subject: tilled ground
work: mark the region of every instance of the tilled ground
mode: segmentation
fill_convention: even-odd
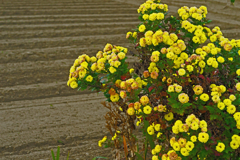
[[[0,159],[7,160],[15,159],[24,160],[51,159],[50,149],[52,148],[56,151],[57,146],[61,145],[61,159],[66,159],[68,150],[70,153],[70,159],[89,160],[96,156],[106,156],[112,159],[110,149],[98,148],[97,143],[104,135],[108,135],[104,125],[104,116],[107,110],[98,103],[104,100],[104,95],[88,92],[78,92],[69,88],[66,84],[68,77],[69,68],[77,57],[81,54],[95,55],[99,49],[101,51],[106,43],[110,43],[127,47],[132,47],[125,38],[125,34],[139,23],[138,19],[137,8],[143,1],[137,0],[56,0],[20,0],[2,0],[0,12],[0,101]],[[196,1],[176,0],[166,0],[162,2],[169,5],[170,13],[176,13],[178,8],[185,5],[190,6],[196,6],[207,5],[209,13],[208,18],[214,20],[210,26],[218,25],[222,29],[225,36],[231,38],[240,38],[240,9],[240,3],[236,1],[235,6],[230,6],[230,0],[210,0],[206,2],[203,0]],[[133,62],[134,58],[130,58],[128,62]]]

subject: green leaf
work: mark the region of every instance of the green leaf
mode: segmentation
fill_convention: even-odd
[[[219,115],[215,115],[211,114],[210,116],[210,120],[212,120],[217,119]]]
[[[55,160],[55,156],[53,150],[54,149],[51,149],[52,159]]]
[[[60,146],[58,146],[57,153],[57,155],[56,160],[59,160],[60,154]]]
[[[70,151],[68,151],[68,153],[67,160],[69,160]]]
[[[142,156],[138,153],[136,151],[135,153],[136,155],[138,160],[143,160]]]

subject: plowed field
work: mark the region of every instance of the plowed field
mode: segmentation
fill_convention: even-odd
[[[125,38],[125,34],[139,23],[136,10],[143,0],[47,0],[0,0],[0,72],[1,76],[0,81],[0,160],[26,160],[51,159],[50,149],[52,148],[56,151],[57,146],[61,145],[61,160],[66,159],[68,150],[70,153],[70,160],[90,160],[96,156],[106,156],[112,160],[110,150],[97,147],[97,141],[107,134],[104,124],[105,123],[104,116],[107,110],[98,103],[104,100],[104,95],[93,93],[89,91],[82,92],[78,92],[67,87],[66,83],[68,79],[69,68],[77,57],[81,54],[95,55],[99,49],[101,51],[106,43],[110,43],[127,47],[132,47]],[[236,2],[234,7],[230,4],[230,0],[201,0],[197,1],[175,0],[166,0],[162,2],[169,5],[170,14],[176,13],[178,8],[182,6],[197,6],[206,5],[209,11],[208,18],[213,20],[211,27],[217,25],[221,28],[225,36],[231,38],[240,38],[240,2]],[[129,62],[135,61],[130,57]]]

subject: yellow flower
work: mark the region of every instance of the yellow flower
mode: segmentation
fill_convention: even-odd
[[[181,76],[185,75],[186,72],[184,68],[183,70],[182,68],[178,70],[178,74]]]
[[[119,99],[120,98],[118,94],[116,94],[118,93],[114,94],[110,96],[110,100],[113,102],[117,102]]]
[[[192,136],[190,137],[192,138],[190,138],[192,142],[196,142],[197,141],[197,137],[194,135]]]
[[[180,55],[181,58],[185,60],[188,59],[188,54],[184,52],[183,51]]]
[[[159,20],[163,20],[164,18],[164,14],[162,13],[157,13],[157,19]]]
[[[229,99],[224,99],[223,103],[227,106],[230,106],[232,103],[233,102]]]
[[[149,135],[153,135],[154,134],[154,130],[153,126],[149,126],[147,129],[147,131]]]
[[[156,131],[160,131],[161,124],[160,126],[160,124],[156,124],[154,127]]]
[[[159,160],[157,155],[154,155],[152,158],[152,160]]]
[[[206,63],[202,60],[198,63],[199,67],[204,68]]]
[[[132,32],[127,32],[126,37],[127,40],[131,35],[132,37]]]
[[[175,142],[172,147],[174,147],[172,148],[176,151],[180,151],[181,148],[178,142]]]
[[[213,58],[210,57],[207,61],[207,63],[210,67],[211,66],[213,62]]]
[[[179,132],[179,127],[174,125],[172,128],[172,132],[175,134],[178,134]]]
[[[144,105],[148,104],[149,102],[149,98],[146,96],[142,96],[140,99],[141,104]]]
[[[171,112],[167,114],[166,113],[164,117],[167,121],[171,121],[174,117],[173,113]]]
[[[185,148],[181,148],[181,151],[180,151],[183,156],[188,156],[189,154],[188,150]]]
[[[220,100],[219,95],[214,95],[212,98],[212,99],[214,103],[218,103]],[[213,91],[212,93],[214,93]]]
[[[140,45],[141,47],[145,47],[146,45],[146,39],[145,38],[141,38],[140,41]]]
[[[110,73],[115,73],[117,71],[114,67],[110,67],[109,69]]]
[[[231,148],[234,149],[238,149],[239,148],[239,144],[238,141],[234,140],[233,139],[230,143]]]
[[[198,130],[199,126],[197,122],[193,122],[191,125],[191,129],[194,130]]]
[[[168,88],[168,92],[174,92],[174,86],[173,85],[169,85]]]
[[[167,58],[169,59],[173,59],[174,57],[174,53],[172,52],[168,52],[166,55]]]
[[[196,95],[199,95],[203,93],[203,89],[202,86],[198,85],[196,85],[196,87],[195,85],[193,89]]]
[[[78,87],[78,83],[76,81],[72,81],[70,84],[70,87],[74,89]]]
[[[119,61],[114,61],[114,62],[113,66],[117,68],[121,65],[121,62]]]
[[[201,120],[200,123],[200,128],[208,127],[207,126],[207,122],[205,120]]]
[[[233,61],[233,58],[231,57],[227,59],[230,61]]]
[[[149,20],[151,21],[155,21],[157,17],[157,14],[156,13],[152,13],[151,15],[150,13]]]
[[[157,137],[158,138],[163,134],[160,132],[158,132]]]
[[[170,159],[167,154],[163,154],[161,158],[163,159],[161,160],[169,160]]]
[[[152,110],[152,108],[148,105],[143,108],[143,112],[146,114],[150,114]]]
[[[218,62],[220,63],[224,63],[225,59],[223,57],[219,56],[217,59]]]
[[[217,105],[218,108],[222,110],[225,108],[225,104],[223,102],[219,102]]]
[[[180,93],[182,90],[182,86],[178,85],[175,87],[175,91],[178,93]]]
[[[240,90],[240,83],[237,83],[236,86],[236,88],[239,92]]]
[[[129,71],[130,74],[135,71],[134,70],[132,67]]]
[[[130,115],[130,116],[135,114],[135,109],[132,107],[128,108],[127,111],[128,115]]]
[[[233,105],[229,105],[228,107],[227,105],[227,111],[230,115],[231,114],[235,113],[236,109],[237,108]]]
[[[194,68],[193,67],[192,65],[187,65],[187,67],[186,67],[189,72],[192,72]]]
[[[240,112],[236,112],[233,116],[236,121],[240,120]]]
[[[210,38],[211,43],[212,42],[215,42],[217,40],[217,36],[216,35],[212,35]]]
[[[225,148],[225,144],[221,142],[218,142],[218,146],[217,144],[216,149],[218,152],[222,152]]]
[[[199,37],[198,36],[194,36],[192,39],[194,43],[199,43],[200,41]]]
[[[101,147],[102,147],[102,142],[103,144],[102,140],[99,140],[98,142],[98,146]]]
[[[189,100],[189,96],[187,94],[183,93],[182,93],[180,94],[179,94],[178,98],[181,103],[183,103],[183,104],[188,102]]]
[[[239,68],[236,72],[237,75],[240,76],[240,70]]]
[[[210,136],[206,133],[202,132],[198,134],[198,140],[203,143],[206,143],[208,141],[209,137]]]
[[[91,82],[92,82],[93,78],[91,75],[89,75],[86,77],[86,81]]]
[[[145,20],[147,20],[149,17],[149,15],[147,14],[145,14],[141,17]]]
[[[143,24],[139,26],[139,30],[140,32],[144,32],[146,29],[145,24],[144,26]]]
[[[156,145],[155,148],[156,153],[159,153],[161,151],[162,147],[161,145]]]
[[[186,147],[185,145],[186,148],[189,152],[193,150],[194,146],[195,146],[193,142],[189,141],[186,143]]]
[[[123,52],[119,52],[121,53],[117,53],[119,54],[117,55],[120,60],[124,59],[125,57],[125,53]]]
[[[132,34],[133,38],[135,38],[136,40],[137,36],[137,32],[133,32],[133,36]]]
[[[212,66],[212,67],[217,68],[218,68],[218,62],[217,61],[213,61]]]
[[[209,98],[208,94],[204,93],[200,96],[200,98],[201,100],[206,102],[207,100],[208,102]]]

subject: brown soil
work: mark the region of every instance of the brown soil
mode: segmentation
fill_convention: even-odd
[[[26,160],[51,159],[50,149],[53,148],[55,152],[58,145],[61,145],[61,160],[66,159],[68,150],[70,153],[70,160],[90,160],[96,156],[105,156],[112,160],[110,149],[98,148],[97,141],[107,134],[110,137],[104,126],[105,121],[103,116],[108,111],[98,103],[104,100],[104,95],[93,93],[88,91],[80,92],[71,89],[66,85],[69,69],[75,58],[84,53],[91,55],[96,54],[98,50],[102,50],[106,43],[110,43],[127,47],[131,46],[125,38],[125,33],[135,27],[139,22],[136,10],[143,0],[59,0],[52,1],[48,0],[37,0],[33,1],[29,0],[1,0],[0,21],[0,112],[0,159],[5,160]],[[222,29],[225,36],[231,38],[240,38],[240,17],[240,2],[236,2],[234,7],[230,4],[230,0],[210,0],[206,1],[202,0],[197,1],[175,0],[164,0],[163,3],[169,4],[170,14],[176,12],[179,7],[184,5],[193,6],[207,5],[209,13],[208,18],[214,20],[210,26],[218,25]],[[133,62],[134,58],[130,58],[128,62]]]

